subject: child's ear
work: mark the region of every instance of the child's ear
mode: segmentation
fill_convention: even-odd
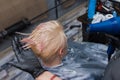
[[[62,47],[59,51],[59,54],[62,58],[63,54],[63,50]]]

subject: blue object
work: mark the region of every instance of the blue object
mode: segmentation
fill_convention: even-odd
[[[113,17],[117,17],[117,12],[115,11],[113,11]]]
[[[95,14],[96,6],[96,0],[89,0],[88,11],[88,18],[91,19],[92,19]]]
[[[108,45],[107,54],[110,55],[114,53],[115,49],[115,46],[114,48],[110,43],[109,47]]]
[[[115,49],[114,45],[113,47],[112,44],[109,44],[107,51],[108,56],[108,60],[110,60],[113,53],[114,53]]]
[[[111,34],[115,34],[119,35],[120,33],[120,17],[116,17],[112,18],[108,20],[98,23],[92,24],[89,25],[88,31],[91,32],[101,32]]]

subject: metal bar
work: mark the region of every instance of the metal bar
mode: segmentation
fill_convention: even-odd
[[[57,9],[58,6],[57,5],[58,0],[55,0],[55,6],[57,6],[56,8],[55,9],[56,15],[56,19],[58,19],[58,7]]]

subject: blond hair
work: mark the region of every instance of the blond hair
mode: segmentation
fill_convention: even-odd
[[[42,23],[35,28],[27,39],[26,37],[25,40],[27,40],[27,43],[30,48],[34,51],[36,55],[40,57],[42,60],[47,61],[55,57],[60,49],[61,49],[65,52],[67,48],[67,39],[65,34],[63,30],[63,26],[58,22],[54,20],[50,21],[47,22],[43,23]],[[24,42],[24,39],[23,40]]]

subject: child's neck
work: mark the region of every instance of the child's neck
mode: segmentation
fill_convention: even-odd
[[[58,58],[56,58],[48,62],[44,62],[43,60],[43,65],[47,67],[53,67],[58,65],[62,63],[62,59]]]

